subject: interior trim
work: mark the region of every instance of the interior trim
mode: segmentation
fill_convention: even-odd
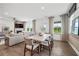
[[[78,56],[79,56],[79,51],[75,48],[73,44],[68,41],[69,45],[71,46]]]

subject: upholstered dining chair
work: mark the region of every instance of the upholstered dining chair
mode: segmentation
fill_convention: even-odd
[[[52,36],[48,36],[45,40],[46,41],[41,42],[41,46],[40,51],[42,47],[44,50],[44,47],[47,47],[49,51],[49,55],[50,57],[53,45],[53,37]]]
[[[24,57],[27,51],[29,51],[31,52],[31,56],[32,56],[36,49],[37,50],[38,50],[39,53],[39,44],[38,43],[34,43],[32,39],[25,39],[25,43],[24,52]]]

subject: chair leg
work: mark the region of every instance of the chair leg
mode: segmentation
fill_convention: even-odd
[[[40,52],[41,50],[41,44],[40,46]]]
[[[42,44],[40,47],[40,51],[41,51],[45,48],[44,47]]]
[[[51,51],[53,46],[51,43]]]
[[[51,54],[51,46],[49,46],[49,57]]]
[[[26,45],[25,43],[24,50],[24,55],[25,57],[26,49]]]
[[[24,48],[24,55],[25,57],[26,49],[26,48]]]
[[[33,50],[31,50],[31,56],[33,56]]]
[[[38,48],[38,55],[40,52],[40,45]]]

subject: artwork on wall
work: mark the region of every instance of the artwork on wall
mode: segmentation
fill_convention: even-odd
[[[41,25],[41,30],[42,32],[46,32],[46,26],[45,23],[42,27]]]
[[[6,33],[9,32],[9,27],[8,26],[5,26],[2,28],[2,32]]]

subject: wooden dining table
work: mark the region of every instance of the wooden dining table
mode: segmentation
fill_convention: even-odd
[[[45,40],[44,36],[36,35],[31,35],[33,36],[28,36],[24,38],[26,39],[30,39],[40,42],[45,41]]]
[[[31,39],[38,42],[40,45],[42,41],[43,43],[47,38],[49,36],[45,36],[41,35],[43,36],[37,35],[33,35],[31,36],[25,36],[25,39],[27,41],[26,39]],[[39,45],[39,52],[41,52],[41,48],[40,50],[41,47]]]

